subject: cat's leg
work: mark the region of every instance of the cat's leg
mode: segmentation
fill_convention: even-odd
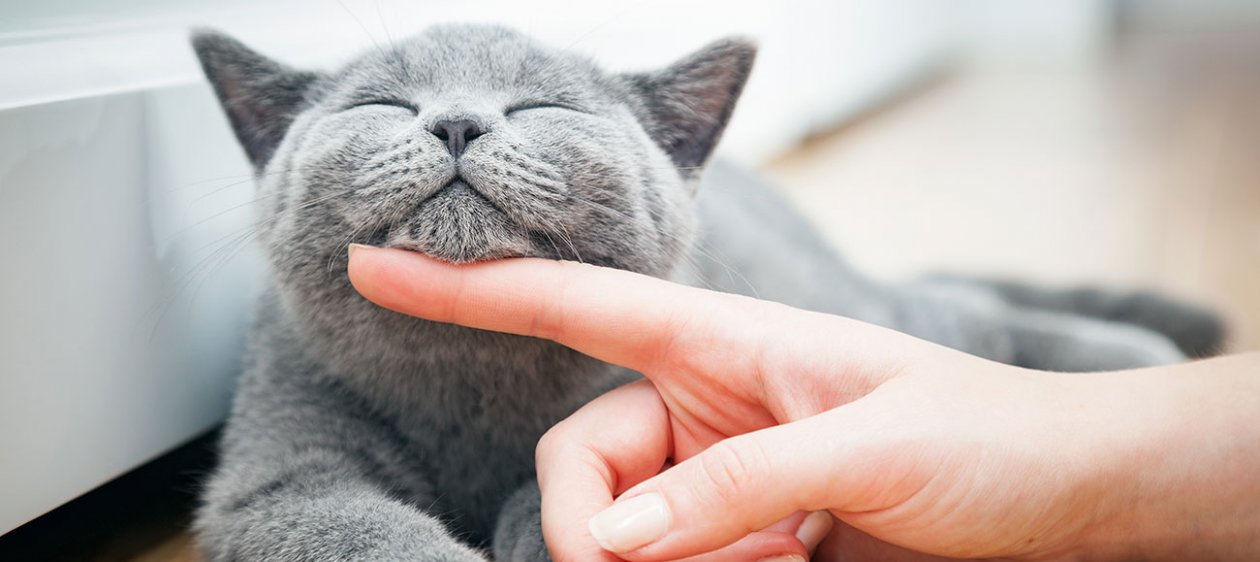
[[[987,288],[1013,306],[1091,317],[1109,321],[1134,324],[1163,334],[1174,341],[1184,354],[1194,357],[1206,356],[1221,352],[1227,335],[1224,323],[1218,315],[1207,309],[1147,291],[1124,291],[1087,287],[1064,289],[1050,289],[1008,280],[990,279],[975,279],[942,276],[937,278],[940,282],[968,284]]]
[[[541,524],[541,503],[540,492],[536,482],[531,481],[521,487],[506,501],[500,511],[494,535],[493,543],[494,559],[498,562],[550,562],[550,556],[543,539]]]
[[[334,386],[315,383],[307,373],[261,372],[257,369],[243,377],[234,410],[224,437],[221,464],[209,482],[195,522],[199,544],[208,562],[485,562],[485,556],[455,539],[438,519],[416,507],[430,505],[433,496],[417,473],[424,472],[407,462],[394,431]]]
[[[917,281],[897,287],[896,295],[897,315],[888,327],[937,343],[1000,362],[1037,369],[1068,372],[1112,370],[1169,364],[1183,361],[1186,357],[1167,337],[1139,326],[1010,305],[993,292],[974,284]]]
[[[1186,357],[1172,341],[1160,334],[1134,325],[1030,309],[1012,309],[1001,314],[1000,323],[1009,336],[1014,355],[1011,362],[1020,366],[1045,370],[1071,372],[1103,371],[1163,365],[1184,361]]]

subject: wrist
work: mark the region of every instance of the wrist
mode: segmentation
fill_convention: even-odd
[[[1238,357],[1162,368],[1088,375],[1081,378],[1083,390],[1092,394],[1088,399],[1095,411],[1083,418],[1092,425],[1082,430],[1088,437],[1086,478],[1097,495],[1092,522],[1082,530],[1078,560],[1248,560],[1260,547],[1260,480],[1255,467],[1260,466],[1260,418],[1255,403],[1260,394],[1260,378],[1239,368]],[[1253,372],[1256,357],[1250,357]]]

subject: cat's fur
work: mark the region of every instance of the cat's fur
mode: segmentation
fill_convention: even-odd
[[[1158,364],[1183,358],[1166,337],[1133,326],[1013,306],[994,290],[966,281],[878,284],[849,269],[788,206],[745,174],[721,165],[700,176],[750,70],[756,49],[745,40],[721,40],[659,72],[607,74],[580,56],[546,48],[517,33],[497,27],[445,26],[383,49],[372,50],[333,74],[301,72],[273,62],[218,33],[198,32],[193,45],[259,178],[259,231],[274,280],[258,307],[247,363],[222,444],[222,463],[210,480],[196,523],[200,544],[210,561],[405,561],[544,560],[532,463],[535,442],[546,429],[589,399],[636,376],[546,341],[425,322],[378,308],[354,293],[345,273],[347,243],[356,242],[413,249],[456,262],[525,255],[578,260],[662,276],[880,323],[993,359],[1042,368],[1076,370]],[[477,130],[456,160],[440,122],[470,121]]]

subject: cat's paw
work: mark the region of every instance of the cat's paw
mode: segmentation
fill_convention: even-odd
[[[476,552],[468,548],[454,548],[452,549],[440,548],[435,550],[426,551],[422,556],[405,559],[409,562],[489,562],[489,557]],[[375,560],[384,560],[379,558]]]
[[[1228,333],[1224,320],[1213,310],[1148,292],[1138,292],[1114,300],[1109,311],[1111,320],[1135,324],[1160,333],[1173,341],[1189,357],[1205,357],[1221,353],[1225,345]]]
[[[509,539],[501,548],[497,540],[495,550],[495,562],[551,562],[550,554],[543,540],[540,529],[538,533],[529,533]]]
[[[529,483],[510,496],[500,511],[494,539],[494,557],[497,562],[550,562],[551,558],[544,541],[541,526],[540,503],[540,493],[535,483]]]

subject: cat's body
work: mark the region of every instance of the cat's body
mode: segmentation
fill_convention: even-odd
[[[478,27],[445,27],[354,62],[335,76],[296,72],[261,58],[226,37],[205,33],[196,39],[197,50],[259,175],[262,206],[259,223],[275,281],[260,303],[246,366],[223,442],[221,466],[210,481],[197,521],[200,543],[211,561],[298,561],[543,560],[532,465],[534,444],[543,432],[587,400],[636,376],[546,341],[478,331],[409,318],[374,306],[356,294],[345,276],[345,244],[361,242],[410,248],[457,262],[523,254],[578,259],[876,322],[992,358],[1036,367],[1079,370],[1163,363],[1182,358],[1167,338],[1135,327],[1012,306],[996,291],[974,283],[946,281],[896,286],[878,284],[849,269],[789,207],[746,175],[724,166],[711,170],[695,196],[703,166],[751,66],[753,49],[739,40],[718,43],[657,74],[610,75],[573,56],[545,49],[508,30]]]
[[[880,283],[851,268],[789,204],[753,176],[719,162],[712,166],[698,195],[699,235],[692,257],[679,271],[684,282],[876,323],[993,360],[1046,370],[1079,371],[1116,369],[1174,362],[1185,358],[1177,346],[1200,352],[1220,342],[1221,332],[1214,318],[1194,308],[1144,294],[1141,307],[1127,306],[1125,315],[1113,313],[1116,303],[1131,303],[1132,294],[1082,289],[1064,293],[1004,283],[953,278],[924,279],[903,283]],[[1187,319],[1195,326],[1175,341],[1133,322],[1143,316],[1159,317],[1143,323],[1171,332]],[[1024,292],[1022,301],[1009,298],[1017,288]],[[1199,344],[1199,339],[1211,340],[1214,344]]]

